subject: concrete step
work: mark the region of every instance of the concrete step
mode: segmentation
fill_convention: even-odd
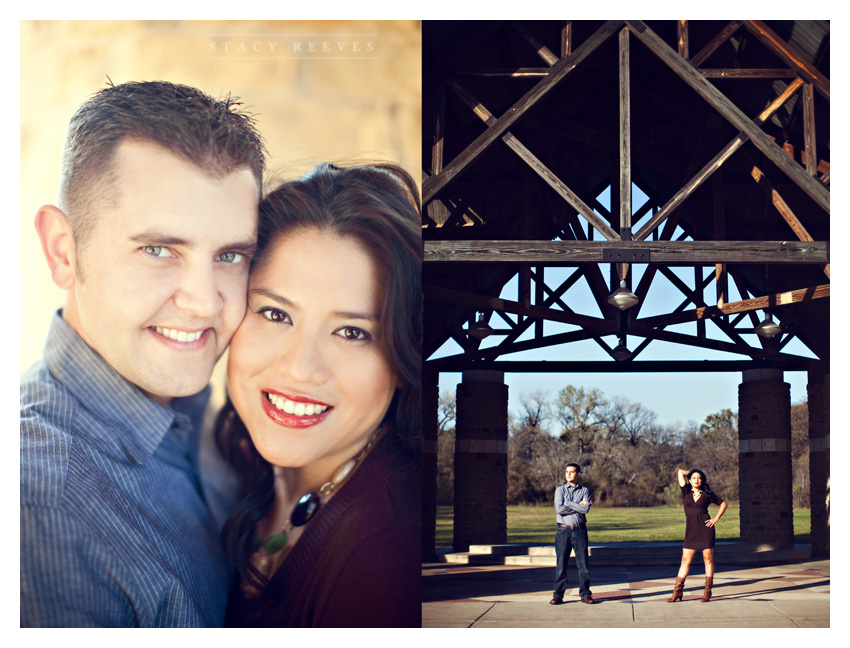
[[[482,565],[515,565],[556,566],[556,552],[553,544],[537,544],[515,543],[516,544],[471,545],[469,552],[453,552],[450,547],[438,548],[436,561],[455,564]],[[669,565],[678,563],[681,557],[682,547],[681,542],[667,542],[645,543],[624,542],[590,545],[588,549],[590,564],[601,566],[638,565]],[[784,549],[769,543],[717,542],[715,549],[716,561],[728,564],[749,564],[811,559],[811,546],[807,544]],[[697,555],[694,560],[701,560],[701,555]]]

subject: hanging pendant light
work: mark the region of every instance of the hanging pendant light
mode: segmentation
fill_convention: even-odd
[[[607,301],[620,310],[624,311],[637,304],[639,300],[636,295],[627,289],[625,281],[624,280],[620,282],[620,287],[609,296]]]
[[[611,352],[612,357],[617,361],[623,361],[629,358],[632,354],[626,345],[627,334],[621,333],[618,337],[619,343]]]
[[[612,351],[611,353],[616,361],[623,361],[627,359],[631,356],[631,352],[622,340]]]
[[[765,311],[765,319],[756,326],[754,330],[761,338],[770,339],[772,338],[781,332],[781,327],[772,320],[769,309]],[[768,279],[769,266],[765,263],[765,291],[770,295],[770,285]]]
[[[768,314],[763,321],[756,326],[755,331],[760,337],[768,339],[772,338],[781,332],[781,327],[773,321],[770,315]]]
[[[469,327],[467,333],[470,336],[475,338],[480,341],[492,334],[494,331],[484,320],[484,315],[479,313],[478,320]]]

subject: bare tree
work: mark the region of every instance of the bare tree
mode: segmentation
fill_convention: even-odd
[[[575,446],[577,455],[575,461],[580,463],[584,453],[593,450],[594,444],[602,430],[604,421],[605,399],[602,392],[595,388],[585,391],[585,388],[568,385],[559,392],[555,406],[555,417],[562,427],[560,438],[570,446]]]
[[[809,422],[807,400],[791,406],[792,458],[792,484],[793,506],[797,508],[810,508],[809,446]]]
[[[438,404],[438,428],[442,430],[456,427],[456,398],[454,394],[448,391],[445,391],[440,394]]]
[[[453,503],[455,433],[456,419],[456,402],[455,395],[450,392],[446,391],[440,394],[438,404],[437,474],[437,496],[438,504],[449,504]]]
[[[605,421],[610,437],[625,440],[632,446],[636,446],[638,442],[654,429],[656,425],[657,415],[639,403],[631,401],[620,395],[607,402]]]

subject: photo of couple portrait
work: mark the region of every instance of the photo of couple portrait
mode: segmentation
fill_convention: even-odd
[[[28,20],[20,21],[19,356],[20,628],[148,627],[396,629],[378,636],[426,641],[429,628],[570,628],[598,628],[830,627],[830,25],[828,20]]]
[[[421,247],[419,191],[410,174],[394,162],[318,161],[301,177],[269,185],[265,137],[241,100],[170,80],[118,81],[110,78],[72,114],[65,138],[58,200],[39,207],[33,222],[47,268],[67,299],[53,315],[42,358],[21,376],[21,507],[20,618],[22,627],[312,627],[420,627],[420,430]],[[210,382],[215,366],[227,348],[225,403],[210,415]]]

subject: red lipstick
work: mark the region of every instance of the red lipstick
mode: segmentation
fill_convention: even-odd
[[[332,407],[318,401],[301,397],[294,397],[282,394],[272,390],[266,392],[261,392],[261,401],[263,409],[267,416],[276,423],[285,427],[291,428],[302,429],[316,425],[326,419],[333,409]],[[311,403],[322,406],[327,407],[326,411],[316,414],[299,416],[287,413],[275,407],[269,400],[267,393],[277,394],[295,402]]]

